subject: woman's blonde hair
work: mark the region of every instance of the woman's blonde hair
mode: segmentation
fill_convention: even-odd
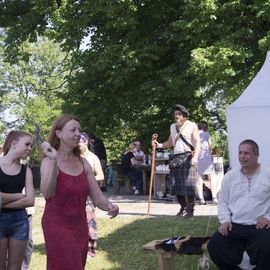
[[[129,152],[133,152],[133,151],[136,146],[136,145],[134,142],[132,143],[126,148],[125,153],[125,154]]]

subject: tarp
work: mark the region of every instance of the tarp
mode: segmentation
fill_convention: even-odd
[[[260,155],[259,162],[265,166],[270,166],[270,52],[267,52],[267,57],[261,69],[252,81],[236,101],[227,107],[226,112],[226,116],[228,136],[228,144],[230,164],[230,168],[236,168],[240,166],[238,160],[238,147],[240,142],[246,139],[252,139],[258,143],[260,150]]]

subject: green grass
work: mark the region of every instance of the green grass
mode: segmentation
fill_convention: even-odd
[[[85,269],[100,270],[158,270],[158,262],[156,257],[153,253],[144,251],[142,248],[143,245],[155,239],[162,239],[174,236],[205,236],[208,221],[208,217],[196,217],[186,220],[175,217],[144,218],[132,217],[125,217],[121,216],[114,219],[105,218],[98,218],[98,248],[96,257],[92,258],[88,258],[87,264]],[[42,213],[42,209],[37,209],[33,219],[33,237],[35,246],[35,250],[33,254],[31,263],[30,270],[42,270],[46,269],[46,259],[44,243],[42,231],[40,223]],[[200,256],[175,256],[176,269],[197,270]],[[217,217],[211,219],[208,235],[211,235],[216,229],[218,225]],[[211,264],[210,270],[216,270],[217,268]]]

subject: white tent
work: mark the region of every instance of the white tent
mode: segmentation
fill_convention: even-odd
[[[268,52],[265,62],[261,69],[253,80],[237,100],[227,107],[226,114],[227,120],[228,142],[229,150],[230,166],[233,168],[239,167],[238,156],[238,149],[239,143],[245,139],[252,139],[258,143],[260,150],[260,155],[259,162],[265,166],[270,166],[270,52]]]

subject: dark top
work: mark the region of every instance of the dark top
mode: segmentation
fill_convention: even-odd
[[[124,174],[128,173],[134,170],[133,166],[132,168],[131,158],[135,157],[133,156],[135,155],[131,152],[129,152],[127,153],[122,156],[121,167],[121,172]]]
[[[23,190],[25,186],[26,172],[26,167],[25,165],[21,165],[21,169],[19,173],[16,175],[8,175],[3,172],[1,166],[0,169],[0,188],[1,192],[6,193],[22,193]],[[14,212],[23,209],[8,209],[2,208],[1,211],[6,213],[9,212]]]
[[[101,160],[107,160],[107,158],[105,146],[102,140],[97,138],[95,138],[95,141],[93,143],[94,148],[94,152],[98,157]]]

